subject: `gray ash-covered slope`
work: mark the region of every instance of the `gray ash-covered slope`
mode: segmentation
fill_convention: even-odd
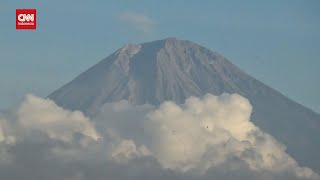
[[[49,97],[62,107],[73,110],[80,110],[91,116],[105,103],[118,101],[125,99],[134,104],[152,104],[157,105],[166,100],[172,100],[178,103],[182,103],[190,96],[202,96],[208,93],[218,95],[222,93],[237,93],[249,99],[253,107],[252,121],[263,130],[271,134],[278,140],[286,145],[290,154],[301,164],[311,167],[319,173],[320,169],[320,123],[320,115],[301,105],[289,99],[280,93],[243,72],[222,56],[192,42],[173,38],[136,45],[127,45],[120,49],[86,71],[64,86],[52,93]]]

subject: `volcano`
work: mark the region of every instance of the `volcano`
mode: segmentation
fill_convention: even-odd
[[[236,93],[248,98],[253,107],[253,112],[251,118],[252,122],[266,132],[272,135],[278,140],[286,145],[288,153],[292,156],[302,165],[310,167],[320,174],[320,160],[313,157],[319,157],[320,147],[320,115],[288,98],[282,94],[245,73],[221,55],[197,44],[186,40],[179,40],[175,38],[166,39],[140,44],[130,44],[126,45],[84,72],[67,84],[52,93],[48,97],[56,102],[60,106],[72,110],[80,110],[89,116],[93,116],[105,103],[126,100],[133,104],[147,104],[158,105],[167,100],[182,104],[190,96],[200,97],[208,93],[219,95],[223,93]]]

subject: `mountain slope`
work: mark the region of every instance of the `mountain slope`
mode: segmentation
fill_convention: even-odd
[[[273,136],[288,147],[288,151],[299,163],[311,167],[320,173],[320,160],[316,158],[320,149],[320,140],[316,139],[320,136],[320,115],[289,99],[280,93],[246,74],[222,56],[192,42],[168,37],[168,39],[156,41],[139,45],[127,45],[81,74],[72,81],[49,95],[57,104],[67,109],[80,110],[91,116],[105,103],[125,99],[134,104],[153,104],[157,105],[166,100],[172,100],[178,103],[183,103],[188,96],[201,96],[207,93],[218,95],[222,93],[237,93],[249,99],[253,107],[252,121],[262,129]]]

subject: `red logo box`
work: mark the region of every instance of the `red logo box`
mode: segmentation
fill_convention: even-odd
[[[16,29],[21,30],[35,30],[36,28],[36,9],[16,9]]]

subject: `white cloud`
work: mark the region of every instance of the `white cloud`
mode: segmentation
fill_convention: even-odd
[[[145,33],[147,33],[151,32],[154,27],[155,23],[151,18],[145,15],[133,12],[127,12],[120,14],[118,17],[119,20],[129,25],[134,27],[136,30],[141,31]]]
[[[82,112],[78,111],[71,112],[63,109],[57,106],[53,101],[45,99],[31,95],[27,95],[24,102],[20,105],[17,111],[17,121],[18,125],[24,129],[35,130],[41,131],[47,134],[50,138],[54,139],[58,139],[67,142],[73,141],[73,135],[76,133],[80,133],[86,136],[91,138],[96,141],[100,138],[100,136],[95,129],[94,126],[87,117],[84,116]]]
[[[12,131],[9,122],[5,119],[1,119],[0,117],[0,143],[10,144],[14,144],[15,142],[15,138],[16,137],[12,136]]]
[[[158,159],[165,167],[185,171],[196,168],[204,172],[210,168],[216,167],[228,161],[230,157],[235,157],[247,164],[252,171],[268,171],[276,173],[292,171],[297,177],[308,178],[312,177],[313,173],[310,169],[299,167],[297,163],[285,152],[285,148],[269,135],[263,132],[250,121],[250,116],[252,108],[248,100],[236,94],[224,94],[220,96],[207,95],[202,99],[192,97],[187,100],[185,105],[181,107],[172,102],[163,103],[158,109],[148,115],[149,119],[146,123],[146,127],[152,137],[152,143],[149,147]]]
[[[144,146],[142,146],[138,148],[135,143],[131,140],[122,140],[121,142],[112,145],[111,154],[111,158],[112,158],[118,162],[126,162],[129,160],[140,157],[150,155],[150,153],[148,149]]]
[[[119,113],[118,108],[111,110],[118,103],[106,105],[100,117],[95,119],[101,127],[105,126],[110,128],[117,132],[117,136],[122,136],[122,138],[129,138],[136,143],[143,144],[157,160],[161,163],[163,167],[182,172],[196,171],[205,174],[209,171],[219,169],[225,166],[232,166],[239,161],[247,166],[245,173],[254,174],[264,172],[274,177],[288,173],[293,176],[288,179],[293,178],[311,179],[317,176],[311,169],[299,166],[296,161],[285,152],[285,147],[274,139],[273,137],[263,132],[250,121],[250,116],[252,111],[252,107],[248,100],[237,94],[224,94],[220,96],[214,96],[209,94],[201,99],[193,97],[187,99],[185,104],[181,106],[169,101],[163,103],[159,108],[152,110],[148,107],[137,106],[133,106],[122,101],[120,104],[125,104],[125,108]],[[132,143],[131,149],[135,149]],[[144,111],[148,108],[148,112]]]
[[[51,100],[29,95],[11,115],[0,115],[0,168],[0,177],[4,179],[61,179],[127,179],[187,179],[234,179],[235,175],[239,179],[251,180],[256,179],[281,179],[285,180],[320,179],[310,168],[300,167],[285,151],[285,147],[269,135],[263,132],[250,121],[250,116],[252,108],[248,100],[236,94],[224,94],[220,96],[207,95],[201,99],[193,97],[189,98],[184,105],[178,105],[169,101],[162,104],[158,108],[148,105],[134,106],[124,101],[106,104],[98,115],[90,119],[84,116],[81,112],[65,110],[59,107]]]
[[[1,142],[5,140],[5,136],[4,131],[2,126],[2,122],[0,120],[0,142]]]
[[[78,111],[70,112],[72,111],[65,110],[58,106],[51,100],[45,99],[31,95],[27,95],[24,101],[20,104],[15,113],[13,117],[9,117],[10,120],[0,120],[0,142],[5,141],[10,142],[15,141],[16,138],[23,138],[27,137],[34,132],[39,132],[47,135],[51,139],[58,140],[69,143],[74,140],[74,135],[78,133],[95,141],[99,140],[100,136],[96,130],[92,122],[88,118],[84,116],[82,112]],[[11,118],[16,117],[13,119]]]

